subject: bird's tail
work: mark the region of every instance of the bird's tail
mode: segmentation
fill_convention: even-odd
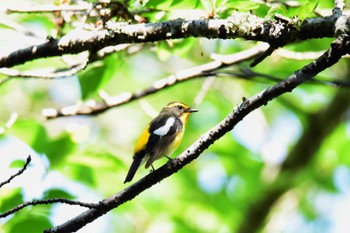
[[[133,179],[134,176],[142,161],[142,157],[144,156],[140,156],[136,155],[135,157],[134,155],[134,158],[130,168],[126,177],[124,183],[129,182]]]

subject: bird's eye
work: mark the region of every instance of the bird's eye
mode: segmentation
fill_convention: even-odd
[[[177,106],[179,110],[182,110],[183,108],[183,106],[181,105],[179,105]]]

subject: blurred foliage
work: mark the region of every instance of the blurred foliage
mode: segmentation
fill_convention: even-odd
[[[135,140],[152,117],[148,108],[158,111],[167,103],[173,101],[182,101],[192,106],[196,104],[200,111],[191,117],[187,126],[184,141],[173,157],[183,151],[201,135],[219,122],[241,102],[243,97],[249,97],[272,85],[273,81],[259,82],[224,76],[216,77],[201,101],[194,103],[207,79],[199,78],[170,87],[149,96],[95,116],[72,117],[45,121],[41,118],[41,110],[47,108],[58,108],[93,99],[100,102],[99,92],[103,90],[113,96],[126,92],[136,92],[152,86],[154,82],[178,71],[209,62],[211,53],[230,54],[250,48],[256,43],[239,40],[213,40],[190,38],[144,45],[133,45],[124,51],[116,52],[98,61],[88,64],[86,69],[73,76],[55,80],[31,79],[13,79],[0,85],[0,125],[6,125],[12,113],[16,112],[19,116],[12,126],[7,128],[0,139],[1,168],[1,181],[5,180],[22,166],[29,153],[34,160],[18,181],[2,187],[0,191],[0,211],[4,212],[14,206],[34,198],[50,198],[59,197],[90,202],[96,202],[125,188],[123,181],[131,161]],[[272,189],[280,166],[308,124],[308,116],[326,108],[338,89],[331,86],[309,82],[286,94],[251,114],[252,120],[245,119],[233,131],[222,138],[188,166],[97,221],[84,228],[80,232],[235,232],[246,217],[247,211],[253,203]],[[299,172],[281,179],[287,190],[269,213],[269,218],[261,228],[263,232],[325,232],[315,226],[323,221],[326,229],[335,229],[340,220],[334,218],[342,202],[349,202],[349,198],[342,198],[349,190],[350,172],[349,142],[350,132],[350,123],[347,117],[324,141],[312,161]],[[288,5],[288,1],[278,1],[273,4],[269,1],[199,0],[132,0],[127,2],[129,12],[136,14],[147,22],[156,22],[176,18],[226,18],[234,11],[250,12],[273,20],[276,13],[291,18],[297,16],[301,21],[308,17],[314,17],[324,11],[330,12],[333,0],[297,1],[300,7]],[[1,54],[45,41],[47,35],[60,36],[75,28],[84,17],[78,12],[59,13],[13,13],[0,15],[0,34],[9,36],[0,38]],[[65,221],[81,212],[81,208],[71,212],[74,207],[62,205],[63,211],[58,210],[57,204],[29,207],[0,221],[0,232],[37,232]],[[288,59],[274,53],[257,66],[254,71],[284,79],[311,61]],[[21,70],[30,70],[42,68],[61,68],[67,66],[67,60],[80,60],[81,54],[33,61],[14,68]],[[288,50],[296,52],[314,52],[326,50],[333,39],[325,38],[300,42],[285,46]],[[340,80],[349,76],[349,63],[344,60],[319,75],[315,79]],[[29,7],[25,0],[3,2],[2,7]],[[84,1],[32,1],[34,6],[64,2],[83,5]],[[249,66],[249,61],[224,69],[236,72]],[[86,23],[88,27],[102,25],[101,20],[97,15]],[[139,179],[150,172],[141,168],[134,179]],[[156,168],[164,164],[166,160],[160,160],[155,163]],[[123,20],[123,15],[116,15],[111,20]],[[31,195],[33,189],[41,194]],[[0,79],[5,79],[6,75],[0,75]],[[46,185],[35,186],[30,183]]]

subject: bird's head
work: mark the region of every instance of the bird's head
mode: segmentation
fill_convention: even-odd
[[[182,119],[187,119],[190,114],[194,112],[198,112],[198,110],[193,108],[191,108],[187,105],[183,103],[179,102],[172,102],[168,104],[162,109],[162,113],[164,111],[170,112],[179,117]]]

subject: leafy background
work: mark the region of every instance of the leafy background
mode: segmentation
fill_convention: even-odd
[[[3,131],[0,136],[0,180],[4,180],[19,169],[29,154],[34,159],[25,173],[0,190],[0,211],[3,212],[20,203],[34,199],[61,197],[89,202],[96,202],[117,192],[127,186],[122,183],[131,162],[133,147],[138,136],[155,112],[159,111],[166,103],[177,100],[197,107],[201,111],[190,118],[183,143],[174,155],[178,154],[218,122],[246,97],[250,96],[272,85],[273,81],[242,80],[235,77],[219,76],[213,79],[201,78],[185,82],[96,116],[84,116],[46,120],[42,120],[41,111],[46,108],[59,108],[92,99],[100,100],[98,93],[102,90],[114,96],[124,92],[136,92],[152,86],[154,82],[183,69],[209,62],[211,53],[231,54],[253,47],[256,43],[239,40],[214,40],[189,38],[142,45],[136,45],[89,64],[85,70],[73,76],[54,80],[14,78],[0,86],[0,123]],[[289,151],[298,146],[297,141],[309,123],[310,117],[328,106],[340,88],[312,83],[306,83],[291,93],[285,95],[250,114],[235,129],[205,151],[201,157],[179,172],[146,191],[133,200],[85,227],[80,232],[236,232],[246,219],[253,224],[259,220],[247,215],[248,209],[277,185],[275,180],[288,185],[269,212],[267,218],[259,228],[261,232],[345,232],[350,226],[346,219],[350,208],[350,166],[349,148],[350,126],[348,116],[327,136],[311,161],[295,173],[284,174],[278,172]],[[150,23],[180,17],[207,17],[214,14],[218,17],[227,17],[235,10],[254,13],[261,17],[272,17],[277,13],[289,17],[296,15],[301,19],[316,16],[314,10],[330,12],[334,1],[298,1],[302,7],[294,8],[276,4],[267,4],[261,1],[212,1],[151,0],[147,1],[128,1],[129,9],[133,10],[150,8],[159,10],[142,14]],[[48,34],[58,38],[74,29],[81,16],[73,16],[63,28],[57,27],[54,14],[0,13],[0,35],[0,54],[4,55],[16,49],[44,42]],[[85,209],[61,204],[28,207],[0,221],[0,232],[38,232],[74,217]],[[254,71],[285,78],[312,60],[293,60],[274,54],[256,66]],[[15,68],[23,71],[37,69],[66,67],[67,61],[80,61],[87,55],[83,53],[76,55],[68,55],[29,62]],[[317,39],[297,43],[284,47],[290,51],[305,52],[324,51],[329,45],[332,39]],[[348,60],[342,60],[335,66],[321,73],[316,79],[345,79],[349,77]],[[49,4],[62,4],[58,1],[16,1],[3,2],[1,8]],[[244,62],[236,66],[226,68],[229,72],[249,67],[250,62]],[[202,100],[198,97],[204,84],[211,86]],[[139,179],[150,172],[141,168],[134,179]],[[5,127],[11,117],[17,118],[10,127]],[[154,167],[160,167],[166,160],[158,160]],[[9,26],[8,21],[18,23],[15,28]],[[0,74],[1,80],[8,77]]]

